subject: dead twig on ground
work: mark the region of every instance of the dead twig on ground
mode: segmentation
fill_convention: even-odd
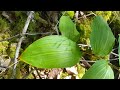
[[[77,22],[78,21],[79,11],[76,11],[75,16],[75,21]]]
[[[20,34],[18,34],[16,35],[11,37],[3,40],[0,40],[0,42],[7,41],[11,40],[12,39],[20,36]]]
[[[43,33],[25,33],[24,35],[45,35],[53,34],[53,32],[47,32]],[[16,35],[6,39],[0,40],[0,42],[7,41],[8,41],[14,38],[21,36],[24,36],[22,35],[24,34],[18,34]]]
[[[14,59],[14,63],[16,63],[18,60],[19,53],[21,46],[21,44],[24,39],[24,35],[26,32],[29,25],[31,18],[32,20],[33,14],[35,12],[31,11],[30,12],[24,27],[22,31],[22,37],[20,38],[18,43],[17,46]],[[17,65],[18,64],[14,64],[13,69],[13,71],[11,79],[14,79],[15,77],[16,71],[16,67]]]
[[[84,59],[80,61],[84,64],[85,68],[90,68],[91,66],[84,58],[84,57],[81,58]]]
[[[39,73],[37,68],[35,67],[33,68],[36,70],[37,74],[39,77],[40,80],[41,78],[40,73]]]
[[[3,66],[0,66],[1,67],[6,68],[4,70],[0,72],[0,74],[1,74],[7,70],[8,69],[12,67],[13,65],[18,63],[20,61],[16,61],[18,62],[14,63],[7,67]]]
[[[119,55],[113,52],[110,53],[112,54],[119,57]]]

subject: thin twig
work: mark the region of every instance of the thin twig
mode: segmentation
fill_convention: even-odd
[[[116,66],[110,63],[108,64],[115,69],[120,73],[119,67]]]
[[[58,21],[54,28],[58,36],[59,34],[60,36],[58,29],[58,27],[59,21]],[[66,11],[61,15],[61,17],[65,15]]]
[[[116,11],[114,11],[114,14],[116,14],[116,15],[113,16],[112,20],[109,22],[109,26],[116,18],[120,16],[118,16]],[[117,15],[117,16],[116,16]]]
[[[116,56],[120,56],[119,55],[113,52],[110,53],[114,55]]]
[[[21,35],[19,34],[16,35],[11,37],[3,40],[0,40],[0,42],[7,41],[17,37]]]
[[[118,48],[114,48],[113,50],[112,48],[112,52],[115,50],[119,49]]]
[[[16,61],[18,62],[14,63],[7,67],[3,66],[2,67],[6,68],[1,72],[0,73],[1,74],[7,70],[8,69],[12,67],[13,65],[18,63],[20,61]]]
[[[77,23],[78,19],[79,11],[76,11],[75,16],[75,20]]]
[[[54,28],[57,34],[58,36],[59,34],[58,27],[59,21],[58,21]]]
[[[40,80],[41,78],[41,77],[39,73],[37,68],[35,67],[34,67],[39,77]]]
[[[84,58],[84,57],[81,58],[84,59],[80,61],[85,65],[86,68],[90,68],[91,66]]]
[[[80,48],[81,46],[84,47],[92,47],[90,45],[80,44],[78,44]]]
[[[113,59],[108,60],[110,61],[115,61],[119,59],[120,58],[117,58]]]
[[[120,75],[119,73],[118,79],[120,79]]]
[[[110,59],[107,61],[115,61],[119,59],[120,58],[116,58],[114,59]],[[86,60],[86,62],[88,62],[95,63],[97,60],[96,61]],[[83,61],[85,60],[81,60],[79,61]]]
[[[82,61],[91,62],[95,63],[97,61],[85,60],[80,60],[82,63]]]
[[[91,16],[91,15],[98,16],[96,14],[91,11],[92,12],[84,16],[86,17]],[[84,18],[83,16],[81,17],[80,17],[77,19]]]
[[[48,32],[44,33],[25,33],[25,35],[45,35],[52,34],[54,33]]]
[[[14,59],[14,63],[16,63],[18,60],[19,53],[21,46],[21,44],[24,38],[24,34],[25,34],[29,25],[30,21],[32,18],[30,17],[33,17],[33,13],[35,12],[32,11],[30,12],[24,27],[22,31],[22,36],[19,41],[17,45],[17,46]],[[15,78],[16,70],[16,68],[17,64],[14,64],[13,69],[12,77],[10,78]]]

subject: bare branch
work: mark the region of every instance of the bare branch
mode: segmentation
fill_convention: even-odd
[[[44,35],[53,34],[53,32],[48,32],[44,33],[30,33],[18,34],[9,38],[1,40],[0,41],[0,42],[7,41],[8,41],[14,38],[25,35],[40,35],[38,34]]]
[[[17,37],[21,35],[19,34],[16,35],[11,37],[3,40],[0,40],[0,42],[7,41]]]
[[[96,14],[91,11],[92,12],[86,15],[84,15],[83,11],[82,13],[80,14],[85,16],[83,17],[83,16],[78,18],[78,19],[83,18],[87,17],[92,15],[97,16]]]
[[[116,66],[110,63],[108,63],[111,67],[117,70],[118,70],[119,74],[120,72],[120,71],[119,67]]]
[[[110,53],[114,55],[116,56],[120,56],[119,55],[113,52]]]
[[[78,44],[80,48],[81,46],[84,47],[92,47],[90,45],[80,44]]]
[[[39,77],[40,80],[41,78],[41,77],[39,73],[37,68],[35,67],[34,67]]]
[[[85,68],[90,68],[91,66],[84,58],[84,57],[81,58],[84,59],[80,61],[85,65]]]
[[[76,11],[75,16],[76,19],[75,19],[77,23],[78,19],[79,11]]]
[[[57,23],[57,24],[52,28],[56,31],[57,35],[59,35],[58,26],[59,20]]]
[[[6,68],[1,72],[0,73],[1,74],[7,70],[8,69],[12,67],[13,65],[18,63],[20,61],[16,61],[18,62],[14,63],[7,67],[5,66],[0,66],[2,68]]]
[[[18,60],[19,53],[21,46],[21,44],[24,38],[24,35],[26,32],[31,19],[33,17],[33,13],[35,12],[31,11],[30,12],[24,27],[22,31],[22,36],[19,41],[17,45],[17,46],[14,59],[14,63],[16,63]],[[12,77],[10,78],[15,78],[16,70],[16,68],[17,64],[14,64],[13,69]]]
[[[116,48],[112,49],[112,51],[114,51],[118,49],[119,48]]]
[[[91,62],[95,63],[97,61],[87,60],[80,60],[81,62],[86,61],[87,62]]]
[[[115,61],[119,59],[120,58],[117,58],[113,59],[108,60],[110,61]]]
[[[53,32],[48,32],[44,33],[25,33],[25,35],[44,35],[53,34]]]

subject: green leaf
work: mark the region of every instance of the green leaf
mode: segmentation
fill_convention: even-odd
[[[108,61],[106,60],[99,60],[95,62],[88,70],[84,75],[82,79],[114,79],[114,74],[112,68],[108,65]]]
[[[67,38],[62,36],[52,35],[51,36],[47,36],[40,39],[34,42],[30,45],[28,47],[22,54],[19,59],[33,66],[40,68],[61,68],[70,67],[76,64],[80,59],[81,55],[80,50],[76,43],[71,40]]]
[[[118,50],[119,58],[119,67],[120,65],[120,33],[119,36],[119,40],[118,38],[119,46]]]
[[[77,42],[80,36],[79,32],[77,31],[76,26],[73,22],[69,17],[70,16],[61,16],[59,24],[59,29],[62,35],[76,42],[76,40]]]
[[[111,51],[113,47],[115,40],[115,38],[110,28],[107,23],[103,18],[104,17],[98,16],[96,16],[93,21],[91,26],[92,30],[90,37],[90,43],[94,54],[95,54],[99,56],[104,56],[108,55]]]

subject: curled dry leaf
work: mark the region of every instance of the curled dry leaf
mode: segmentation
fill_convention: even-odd
[[[73,66],[74,67],[66,68],[67,73],[70,74],[78,74],[77,69],[77,67]]]
[[[57,68],[53,69],[49,72],[48,77],[50,79],[57,79],[57,77],[60,73],[62,70],[63,69],[58,68],[60,69],[55,69]]]
[[[5,55],[1,55],[3,56],[0,56],[0,66],[3,66],[1,67],[0,68],[0,70],[4,70],[6,68],[1,68],[4,67],[8,67],[8,65],[9,65],[11,60],[9,56]]]

